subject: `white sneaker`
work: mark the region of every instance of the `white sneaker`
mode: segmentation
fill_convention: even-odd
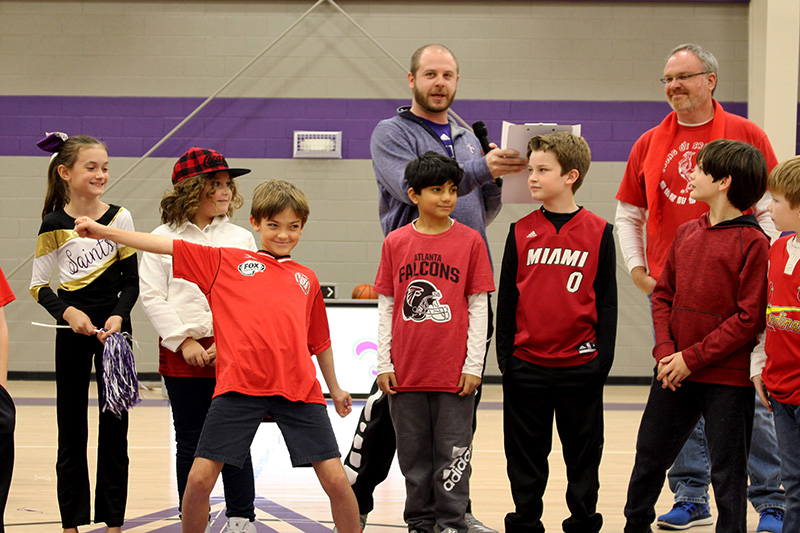
[[[367,519],[368,514],[360,514],[359,517],[360,528],[362,532],[364,531],[366,527]],[[333,530],[332,528],[332,533],[338,533],[338,529],[334,526]]]
[[[465,513],[465,519],[468,526],[468,533],[498,533],[498,531],[488,527],[478,520],[470,513]]]
[[[253,521],[252,523],[248,518],[230,517],[222,533],[256,533],[256,528]]]

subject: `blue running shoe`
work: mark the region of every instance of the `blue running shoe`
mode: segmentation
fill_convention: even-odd
[[[768,508],[761,511],[759,521],[756,532],[762,532],[781,533],[782,531],[785,511],[783,509],[775,508]]]
[[[671,511],[658,517],[657,526],[662,529],[671,530],[684,530],[695,526],[710,525],[715,521],[710,513],[709,505],[690,502],[676,502]]]

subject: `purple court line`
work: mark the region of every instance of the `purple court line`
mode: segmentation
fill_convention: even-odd
[[[177,517],[178,513],[177,507],[172,507],[163,510],[133,518],[126,518],[125,524],[122,527],[122,531],[142,526],[146,524],[168,519],[173,517]],[[171,532],[180,533],[180,529],[181,525],[179,521],[175,524],[154,530],[151,530],[151,533],[157,531],[166,533]],[[89,531],[88,533],[101,533],[105,531],[105,525]]]
[[[285,522],[306,533],[330,533],[332,529],[316,521],[303,516],[290,509],[264,498],[256,497],[255,502],[255,507]]]
[[[56,406],[56,398],[26,397],[14,397],[14,402],[16,406]],[[168,407],[170,402],[166,399],[144,399],[136,406],[159,407]],[[89,406],[97,406],[99,401],[95,398],[89,398]]]
[[[257,496],[255,500],[255,507],[278,519],[291,525],[304,533],[331,533],[330,528],[312,519],[306,517],[290,509],[265,498]],[[181,522],[177,519],[178,515],[177,506],[167,509],[133,518],[127,518],[123,527],[123,531],[140,527],[149,524],[168,519],[176,519],[173,523],[149,531],[149,533],[181,533]],[[224,514],[221,510],[212,521],[212,532],[217,532],[223,529],[227,520]],[[260,533],[280,533],[276,530],[261,521],[256,521],[256,530]],[[213,506],[224,502],[224,497],[212,497],[209,502]],[[87,533],[102,533],[105,529],[105,525],[91,530]]]

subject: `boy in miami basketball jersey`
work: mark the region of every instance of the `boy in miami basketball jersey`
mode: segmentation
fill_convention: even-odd
[[[564,532],[599,533],[603,518],[596,510],[599,486],[598,472],[603,448],[603,388],[614,357],[617,317],[617,290],[615,274],[615,248],[611,224],[575,203],[574,192],[581,186],[591,161],[590,150],[585,140],[566,131],[533,137],[528,144],[528,184],[533,198],[543,206],[511,225],[503,257],[497,308],[497,354],[499,367],[503,374],[505,454],[515,510],[505,516],[505,532],[545,532],[541,519],[546,485],[554,414],[568,477],[566,500],[570,515],[562,524]]]
[[[450,218],[455,205],[463,171],[454,159],[429,151],[408,164],[405,170],[409,198],[418,207],[419,218],[391,233],[385,238],[374,289],[379,293],[378,386],[388,395],[391,418],[396,432],[398,461],[406,481],[407,496],[404,517],[410,532],[432,533],[436,525],[442,533],[468,533],[465,515],[468,500],[474,394],[482,376],[488,320],[488,292],[494,291],[493,275],[485,244],[478,232]]]

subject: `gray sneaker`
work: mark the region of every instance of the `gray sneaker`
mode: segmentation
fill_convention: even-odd
[[[499,533],[495,530],[486,526],[481,522],[477,519],[470,513],[465,513],[465,519],[468,526],[468,533]]]
[[[362,532],[364,531],[366,527],[367,519],[368,514],[360,514],[359,517],[360,528]],[[338,529],[334,526],[332,533],[338,533]]]
[[[257,532],[255,524],[247,519],[248,518],[230,517],[222,533],[255,533]]]

